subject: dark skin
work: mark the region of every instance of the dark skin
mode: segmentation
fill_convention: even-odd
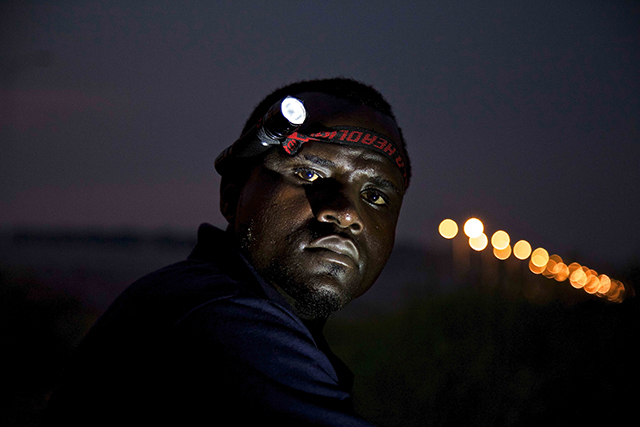
[[[307,142],[294,157],[273,148],[260,164],[254,167],[244,185],[227,184],[221,194],[221,209],[240,242],[241,250],[261,276],[281,292],[302,319],[321,320],[364,293],[372,286],[387,261],[393,247],[397,222],[404,194],[403,180],[400,171],[390,159],[372,150],[320,142]],[[383,134],[397,142],[400,136],[393,119],[368,107],[354,105],[344,100],[321,93],[303,93],[295,96],[304,101],[310,119],[300,131],[304,133],[305,127],[349,125],[370,129]]]

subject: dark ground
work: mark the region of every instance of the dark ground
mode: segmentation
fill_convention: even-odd
[[[366,417],[384,426],[431,426],[472,424],[477,426],[574,425],[578,423],[613,422],[633,415],[638,401],[638,380],[639,304],[636,296],[614,304],[521,269],[515,262],[500,264],[492,277],[487,277],[488,264],[473,254],[467,276],[454,275],[448,256],[399,245],[377,286],[368,295],[334,318],[327,327],[327,336],[335,351],[350,365],[356,376],[355,396],[358,409]],[[121,237],[67,233],[63,235],[43,234],[15,235],[2,241],[0,270],[0,343],[4,356],[0,426],[33,426],[73,348],[98,316],[122,289],[138,276],[186,256],[193,241],[171,235],[161,237],[133,235]],[[632,262],[614,273],[626,284],[638,283],[640,264]]]

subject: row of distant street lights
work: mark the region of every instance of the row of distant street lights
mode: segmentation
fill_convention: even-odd
[[[532,249],[530,243],[525,240],[519,240],[512,246],[509,234],[503,230],[499,230],[493,233],[490,240],[485,232],[483,222],[476,218],[470,218],[464,224],[463,228],[464,234],[468,237],[469,245],[474,251],[483,251],[491,243],[494,256],[500,260],[507,260],[511,255],[520,260],[525,260],[529,257],[529,270],[535,274],[540,274],[549,279],[554,279],[559,282],[568,280],[573,287],[613,302],[622,302],[625,294],[625,287],[620,281],[612,279],[604,274],[599,274],[592,269],[574,262],[566,264],[559,255],[549,255],[548,251],[543,248]],[[453,219],[444,219],[439,226],[439,234],[446,239],[452,239],[458,235],[459,227]]]

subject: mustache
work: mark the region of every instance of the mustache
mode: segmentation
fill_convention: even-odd
[[[297,230],[288,236],[289,243],[293,243],[301,239],[308,240],[308,242],[324,237],[332,235],[337,235],[353,242],[359,250],[359,247],[357,243],[350,234],[343,229],[334,224],[330,223],[321,222],[315,219],[308,222],[306,227]]]

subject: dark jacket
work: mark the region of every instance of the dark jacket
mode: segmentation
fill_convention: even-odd
[[[344,364],[332,354],[320,331],[313,331],[295,315],[290,306],[274,288],[264,282],[237,251],[228,234],[205,223],[198,231],[198,243],[188,259],[145,276],[123,292],[96,323],[78,347],[60,386],[50,400],[42,425],[86,426],[101,425],[185,425],[192,422],[202,425],[247,425],[254,422],[275,422],[279,425],[304,425],[363,426],[368,424],[352,415],[350,395],[351,374]]]

